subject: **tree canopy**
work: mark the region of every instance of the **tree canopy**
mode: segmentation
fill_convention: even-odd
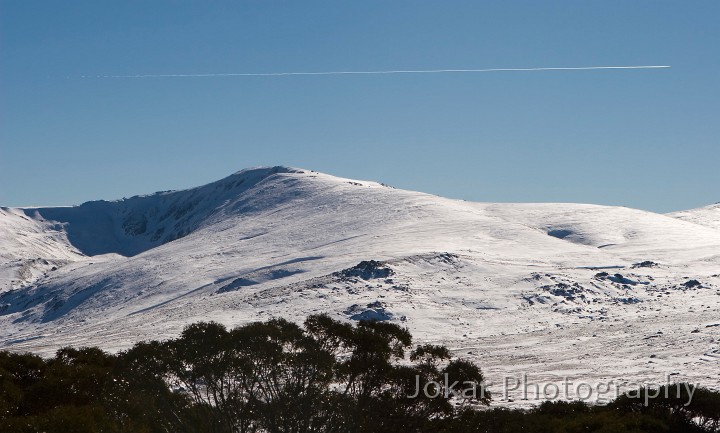
[[[0,352],[0,432],[18,432],[253,433],[518,432],[720,432],[720,393],[698,389],[690,406],[686,406],[687,397],[641,391],[635,396],[624,395],[607,406],[590,406],[581,402],[547,402],[532,410],[489,409],[491,400],[480,367],[463,359],[453,358],[447,347],[427,344],[414,346],[409,330],[388,322],[361,321],[355,325],[335,320],[324,314],[307,317],[303,326],[281,319],[250,323],[231,329],[212,321],[188,325],[179,337],[170,340],[141,342],[124,352],[109,354],[97,348],[64,348],[46,360],[35,355]]]

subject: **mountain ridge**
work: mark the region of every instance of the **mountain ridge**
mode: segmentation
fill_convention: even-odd
[[[719,321],[720,230],[666,215],[620,207],[579,204],[512,204],[467,202],[281,166],[244,170],[202,187],[69,208],[2,209],[0,230],[10,225],[38,238],[2,259],[3,275],[17,271],[17,260],[36,260],[35,271],[22,283],[7,284],[0,294],[0,347],[48,353],[63,345],[97,345],[115,351],[144,339],[175,336],[185,324],[199,320],[214,320],[231,325],[274,317],[298,319],[321,311],[342,319],[372,318],[402,322],[422,341],[450,343],[457,351],[473,352],[495,375],[508,370],[512,358],[516,366],[548,364],[539,369],[548,378],[573,348],[555,339],[560,334],[572,340],[571,326],[583,337],[582,347],[602,357],[599,342],[626,340],[617,347],[621,356],[634,357],[646,350],[623,330],[622,322],[648,333],[657,328],[695,355],[692,359],[668,348],[667,363],[692,378],[716,365],[716,345],[707,341],[713,331],[689,332]],[[661,365],[629,365],[620,356],[608,361],[613,372],[632,375],[656,373]],[[84,219],[68,214],[79,209],[91,218],[98,205],[106,222],[83,229]],[[3,245],[14,245],[27,238],[11,230],[1,231]],[[532,340],[548,346],[529,357],[520,355]],[[502,356],[478,348],[485,343],[504,348]],[[111,226],[111,241],[92,234]],[[515,343],[512,348],[503,342],[504,335]],[[164,226],[162,237],[151,239]],[[678,328],[677,336],[665,328]]]

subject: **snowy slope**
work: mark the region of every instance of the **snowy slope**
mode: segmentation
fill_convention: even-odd
[[[4,209],[0,227],[3,255],[0,269],[10,269],[19,256],[41,251],[64,262],[0,295],[0,347],[49,353],[64,345],[98,345],[116,351],[142,339],[172,337],[188,322],[213,319],[230,325],[277,316],[300,320],[311,313],[326,312],[343,319],[376,318],[406,324],[421,341],[445,342],[461,355],[476,359],[495,380],[524,370],[540,380],[556,381],[563,373],[585,378],[615,377],[625,380],[661,380],[666,373],[720,387],[717,371],[720,363],[720,285],[720,230],[669,216],[625,208],[572,204],[494,204],[465,202],[297,169],[275,167],[244,170],[215,183],[190,190],[158,193],[114,202],[100,201],[69,208]]]
[[[82,259],[83,255],[69,242],[61,224],[51,223],[27,217],[22,210],[3,207],[0,210],[0,293],[32,283],[49,271],[74,261]]]
[[[676,212],[668,214],[669,216],[697,224],[702,225],[720,230],[720,203],[717,204],[690,210]]]

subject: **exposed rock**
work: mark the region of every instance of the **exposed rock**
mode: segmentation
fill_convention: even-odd
[[[355,277],[365,280],[381,278],[387,278],[394,275],[394,271],[381,262],[373,260],[363,261],[351,268],[345,269],[339,272],[342,277],[349,278]]]

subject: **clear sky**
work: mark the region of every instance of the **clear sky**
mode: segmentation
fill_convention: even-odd
[[[0,0],[0,206],[63,205],[201,185],[254,165],[291,165],[353,178],[377,180],[398,187],[476,201],[578,202],[621,205],[663,212],[720,202],[720,2],[712,0],[427,1],[423,0],[301,1],[238,0],[230,1],[74,1]],[[241,73],[359,70],[572,67],[603,65],[671,65],[671,69],[635,70],[504,72],[449,74],[177,78],[95,78],[99,75]]]

